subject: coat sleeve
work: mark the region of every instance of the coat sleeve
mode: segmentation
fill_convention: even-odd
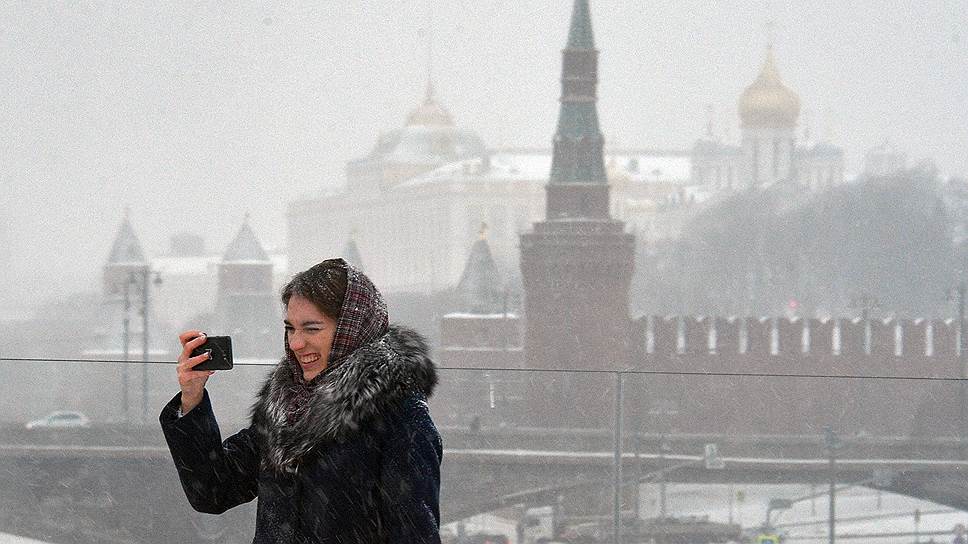
[[[442,458],[442,444],[440,436],[430,416],[428,406],[422,398],[413,397],[405,402],[399,420],[393,421],[388,431],[388,440],[383,453],[380,480],[380,488],[383,499],[383,509],[382,514],[387,542],[405,542],[413,544],[440,544],[439,527],[440,518],[439,513],[440,466]]]
[[[200,512],[218,514],[255,498],[257,494],[259,470],[259,456],[255,432],[250,428],[244,429],[222,442],[218,425],[206,390],[202,402],[182,417],[177,417],[177,411],[181,404],[180,392],[162,409],[160,423],[186,495],[193,508]]]

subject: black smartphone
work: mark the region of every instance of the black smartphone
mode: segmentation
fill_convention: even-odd
[[[192,357],[198,356],[208,352],[211,354],[211,358],[196,365],[192,370],[229,370],[233,368],[231,337],[227,336],[207,336],[206,342],[194,349],[191,353]]]

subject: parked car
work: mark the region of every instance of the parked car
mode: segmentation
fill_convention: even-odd
[[[457,541],[460,544],[508,544],[509,540],[504,534],[485,533],[478,533],[467,535]]]
[[[43,418],[39,419],[33,420],[25,424],[26,429],[51,428],[85,428],[90,427],[91,423],[89,418],[82,413],[77,411],[55,411]]]

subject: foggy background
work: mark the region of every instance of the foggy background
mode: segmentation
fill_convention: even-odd
[[[407,112],[422,100],[428,72],[428,43],[433,42],[433,78],[439,102],[453,114],[457,125],[477,131],[489,146],[550,147],[558,105],[560,58],[572,2],[551,0],[367,1],[347,0],[294,7],[280,4],[106,4],[6,3],[0,6],[0,121],[6,133],[0,146],[2,315],[15,314],[44,299],[99,287],[99,275],[126,206],[148,256],[166,251],[169,234],[185,231],[203,234],[209,249],[224,247],[248,210],[252,226],[268,249],[285,245],[284,207],[296,196],[340,185],[345,161],[368,154],[380,133],[402,125]],[[732,2],[599,0],[591,3],[600,60],[599,108],[602,131],[611,146],[685,150],[704,132],[707,104],[714,106],[716,131],[728,140],[738,140],[737,97],[759,72],[768,35],[767,21],[774,21],[778,67],[785,84],[799,93],[804,109],[801,119],[819,139],[828,136],[846,150],[847,180],[859,171],[865,150],[888,140],[913,161],[932,159],[946,176],[968,173],[966,106],[968,99],[968,8],[964,2]]]

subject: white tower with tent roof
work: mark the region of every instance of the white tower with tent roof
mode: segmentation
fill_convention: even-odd
[[[273,287],[273,263],[249,225],[249,215],[246,214],[242,226],[226,250],[218,267],[218,286],[215,311],[218,334],[233,335],[233,352],[244,357],[266,357],[279,352],[281,345],[281,329],[280,306]]]

